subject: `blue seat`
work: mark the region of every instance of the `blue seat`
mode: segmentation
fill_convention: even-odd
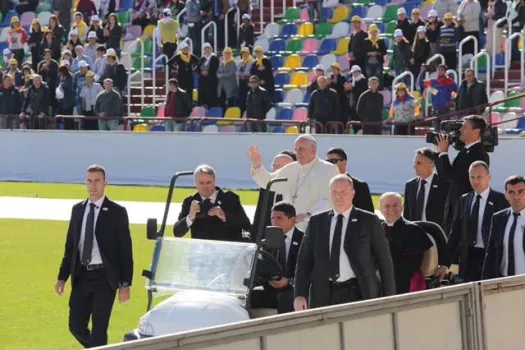
[[[288,23],[286,24],[285,24],[281,27],[281,31],[279,35],[280,38],[287,38],[296,35],[298,30],[297,25],[294,23]]]
[[[411,14],[412,10],[419,7],[419,4],[418,4],[414,2],[410,2],[403,5],[407,13],[407,14]],[[377,2],[376,3],[377,5]]]
[[[161,124],[157,125],[153,125],[155,126],[151,127],[150,131],[155,132],[162,132],[166,131],[165,126]]]
[[[358,16],[362,18],[366,18],[367,13],[367,9],[368,10],[366,6],[358,5],[356,6],[352,6],[351,12],[351,16]]]
[[[384,6],[390,2],[387,0],[376,0],[373,2],[377,5]],[[409,12],[407,11],[407,13],[411,13]]]
[[[192,74],[193,80],[193,85],[194,89],[198,89],[199,85],[199,74],[197,72],[193,72],[193,76]],[[187,92],[189,95],[190,99],[192,98],[191,93],[192,92]]]
[[[119,10],[128,10],[133,9],[134,5],[134,0],[121,0],[120,3]]]
[[[276,70],[280,67],[283,67],[284,65],[284,59],[282,55],[274,55],[269,58],[272,66],[272,70]]]
[[[518,121],[516,128],[521,130],[525,130],[525,117],[521,117]]]
[[[312,69],[318,64],[319,60],[317,55],[310,54],[305,57],[302,64],[303,68],[307,68],[305,69],[310,70]]]
[[[293,112],[292,108],[282,108],[279,112],[277,116],[276,120],[292,120],[293,118]]]
[[[333,8],[329,7],[325,8],[323,8],[323,16],[324,22],[326,22],[333,17]]]
[[[218,118],[222,118],[224,114],[222,107],[213,107],[207,112],[207,116],[209,117]]]
[[[385,24],[381,22],[377,23],[375,23],[377,26],[380,33],[384,33],[385,31]]]
[[[2,21],[1,27],[8,27],[10,26],[11,18],[18,15],[15,10],[10,10],[6,15],[4,18],[3,23]]]
[[[274,133],[284,133],[285,131],[284,127],[282,126],[275,126],[271,128],[271,132]]]
[[[0,42],[0,52],[2,52],[3,54],[4,49],[8,48],[9,46],[10,45],[6,42]]]
[[[290,75],[287,73],[278,73],[275,77],[275,86],[282,86],[286,85],[290,83]]]
[[[184,130],[184,131],[189,132],[197,132],[201,131],[199,126],[198,123],[192,123],[194,124],[189,123],[185,125]]]
[[[325,38],[322,42],[319,49],[318,54],[321,55],[325,55],[331,53],[331,52],[336,50],[337,46],[336,40],[334,39],[327,39]]]
[[[303,102],[301,103],[295,104],[296,109],[297,108],[302,107],[308,108],[309,102],[310,102],[311,94],[310,92],[306,91],[303,98]]]
[[[273,103],[278,103],[283,102],[284,98],[284,94],[282,89],[275,89],[273,93],[272,100]]]
[[[270,44],[269,51],[270,55],[272,53],[277,54],[277,53],[286,51],[286,41],[283,39],[278,38],[278,39],[273,40]]]

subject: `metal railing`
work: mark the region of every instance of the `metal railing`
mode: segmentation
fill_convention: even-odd
[[[193,53],[193,42],[191,38],[187,37],[184,39],[179,43],[177,51],[180,52],[180,49],[179,49],[181,45],[179,45],[186,42],[189,46],[190,48],[190,52]]]
[[[228,47],[229,31],[229,14],[234,11],[236,11],[235,16],[236,24],[237,38],[239,37],[240,23],[241,22],[240,17],[240,10],[235,6],[231,6],[233,7],[229,8],[225,16],[224,33],[225,37],[224,41],[225,45],[225,47]],[[273,4],[273,0],[272,0],[272,4]]]
[[[179,23],[179,27],[182,28],[183,24],[182,25],[181,19],[182,15],[186,13],[188,9],[184,8],[177,14],[176,19]]]
[[[480,57],[485,56],[486,60],[487,67],[486,68],[486,90],[487,96],[490,96],[491,73],[490,66],[491,68],[490,56],[484,49],[477,54],[473,57],[470,63],[470,68],[474,70],[476,78],[479,76],[479,68],[477,62]]]
[[[414,83],[415,81],[413,73],[409,71],[406,71],[401,74],[395,77],[392,83],[392,96],[396,95],[395,94],[395,85],[405,77],[408,76],[410,77],[410,92],[413,92],[414,90]]]
[[[504,59],[506,64],[508,55],[512,56],[512,40],[517,37],[521,38],[522,42],[522,45],[525,45],[525,33],[521,32],[516,32],[509,36],[506,41],[506,48],[504,54]],[[522,87],[524,82],[525,66],[525,47],[520,50],[520,83]],[[506,97],[509,92],[509,87],[508,89],[509,81],[509,74],[510,66],[509,67],[505,67],[504,72],[504,91]],[[508,60],[510,65],[512,60]]]
[[[165,71],[165,87],[167,84],[169,79],[168,72],[169,70],[167,66],[168,58],[165,54],[163,54],[153,60],[152,65],[152,103],[155,108],[156,106],[156,97],[157,93],[156,88],[156,71],[157,63],[163,60],[165,60],[163,67]]]
[[[260,0],[259,5],[259,15],[260,33],[263,34],[264,32],[264,0]],[[273,2],[275,0],[271,0],[273,4]],[[286,2],[286,0],[282,0],[285,2]],[[283,10],[284,12],[284,7]]]
[[[474,36],[470,35],[461,40],[458,46],[458,75],[460,79],[462,78],[463,60],[462,61],[463,55],[463,47],[467,42],[472,41],[474,42],[474,55],[477,55],[479,51],[478,48],[478,39]],[[477,71],[477,63],[476,61],[475,66],[476,66],[475,71]]]
[[[427,68],[430,64],[439,59],[440,60],[440,64],[445,64],[445,59],[443,55],[441,54],[435,54],[427,60],[426,64]],[[425,98],[425,107],[423,113],[424,117],[427,117],[428,110],[430,99],[428,92],[427,91]],[[431,74],[427,71],[425,74],[425,80],[428,80]]]
[[[206,31],[208,27],[212,27],[213,29],[213,35],[214,41],[213,48],[215,52],[216,55],[218,51],[217,44],[217,26],[215,22],[211,21],[205,25],[201,30],[201,52],[204,52],[204,45],[206,41],[205,42]]]
[[[492,46],[493,44],[492,53],[492,61],[491,59],[492,65],[491,64],[492,71],[491,69],[492,78],[494,78],[496,68],[504,68],[506,63],[506,61],[503,66],[497,66],[496,63],[497,47],[498,47],[497,43],[499,42],[496,37],[497,27],[501,24],[505,22],[507,23],[507,35],[506,35],[508,38],[508,34],[512,29],[512,21],[507,17],[503,17],[493,23],[492,34]]]
[[[131,91],[131,86],[133,82],[133,78],[140,76],[140,80],[138,82],[140,88],[141,94],[140,99],[141,97],[141,106],[144,106],[145,91],[144,90],[144,71],[142,68],[141,70],[137,70],[137,71],[128,76],[127,91],[128,98],[127,105],[127,111],[129,116],[131,113],[132,96]]]

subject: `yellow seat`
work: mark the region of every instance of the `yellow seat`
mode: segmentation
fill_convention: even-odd
[[[194,101],[198,101],[198,89],[193,89],[192,94],[192,100]]]
[[[334,51],[332,51],[332,54],[339,56],[344,55],[346,55],[348,52],[349,37],[344,37],[338,41],[337,49]]]
[[[333,24],[344,21],[345,20],[349,17],[350,11],[348,7],[346,6],[339,6],[334,9],[333,13],[332,18],[328,20],[328,23]]]
[[[133,129],[134,132],[148,132],[149,130],[148,126],[145,124],[138,124],[134,126]]]
[[[314,31],[314,25],[310,22],[304,22],[306,23],[301,24],[298,30],[298,34],[296,34],[300,37],[307,37],[313,35]]]
[[[292,75],[290,83],[292,89],[293,88],[298,88],[305,87],[308,83],[308,74],[305,72],[296,72],[296,73]]]
[[[231,119],[229,120],[236,119],[240,119],[241,117],[241,111],[239,107],[229,107],[226,111],[224,117],[224,119]],[[224,121],[218,121],[216,126],[224,126],[233,124],[232,122]]]
[[[284,65],[284,67],[290,70],[294,70],[298,68],[302,67],[302,62],[301,57],[297,54],[293,54],[288,56],[287,55]]]
[[[291,126],[287,128],[285,132],[287,134],[298,134],[299,132],[298,127],[296,126]]]
[[[143,33],[142,35],[146,37],[150,37],[152,36],[155,29],[155,26],[150,24],[151,25],[148,25],[144,28]]]

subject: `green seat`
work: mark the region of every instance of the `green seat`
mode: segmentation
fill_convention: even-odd
[[[362,5],[369,5],[374,1],[370,0],[358,0],[357,3],[357,4]]]
[[[400,6],[394,5],[390,6],[387,6],[383,17],[382,20],[383,23],[386,23],[392,21],[396,21],[397,19],[397,11],[399,7]]]
[[[302,51],[303,47],[303,41],[300,39],[290,39],[287,44],[286,50],[286,54],[294,54],[299,52]]]
[[[493,110],[495,112],[499,112],[497,113],[503,114],[509,111],[508,107],[503,107],[499,106],[501,107],[494,107]]]
[[[141,111],[140,116],[146,118],[151,118],[156,117],[156,111],[155,107],[144,107]]]
[[[389,118],[389,110],[387,109],[383,109],[382,114],[382,118],[383,122],[384,120],[388,120]]]
[[[314,35],[319,38],[323,38],[331,34],[331,26],[329,23],[325,22],[316,24],[315,25]]]
[[[140,56],[136,58],[133,65],[133,69],[136,70],[141,70],[141,60]],[[148,67],[148,57],[145,56],[141,59],[143,59],[143,67],[146,68]]]
[[[514,100],[505,102],[504,106],[508,108],[519,108],[521,105],[521,99],[516,99]],[[507,98],[511,98],[521,94],[517,91],[513,91],[508,94]]]
[[[123,11],[121,12],[117,12],[117,15],[118,21],[121,25],[124,24],[130,23],[130,12],[128,11]]]
[[[387,25],[385,30],[387,35],[393,35],[394,32],[397,26],[397,22],[395,21],[390,21]]]
[[[3,23],[3,14],[4,13],[0,12],[0,23]]]
[[[487,60],[486,56],[482,55],[484,56],[480,56],[477,60],[478,65],[478,69],[483,69],[483,70],[487,69]]]
[[[287,9],[283,19],[278,23],[286,23],[295,21],[299,19],[300,17],[300,12],[299,8],[295,7],[291,7]]]
[[[153,42],[150,38],[149,40],[144,41],[144,50],[145,54],[152,54],[153,52]]]

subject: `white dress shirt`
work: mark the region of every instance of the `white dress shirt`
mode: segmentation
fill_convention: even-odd
[[[514,236],[514,253],[515,271],[515,275],[525,274],[525,254],[523,248],[523,237],[525,233],[525,209],[520,211],[520,215],[517,220],[517,224],[516,229]],[[509,216],[506,227],[503,242],[503,256],[500,268],[501,270],[502,276],[507,276],[508,268],[508,242],[511,228],[514,217],[511,210],[511,214]]]
[[[270,190],[283,195],[283,200],[290,201],[294,206],[298,214],[304,214],[309,213],[313,215],[319,212],[327,210],[331,208],[329,181],[335,176],[339,174],[338,170],[336,166],[318,158],[316,158],[308,164],[300,165],[297,161],[288,164],[282,168],[270,174],[262,165],[256,169],[252,167],[251,172],[252,177],[259,187],[266,188],[269,181],[275,178],[287,178],[287,182],[281,182],[275,183]],[[304,231],[308,222],[302,222],[295,225],[300,229]]]
[[[90,265],[101,264],[103,263],[100,253],[96,236],[96,226],[101,207],[104,201],[105,197],[104,195],[102,198],[93,203],[95,204],[94,223],[94,232],[92,250]],[[81,257],[82,255],[83,247],[85,238],[85,234],[87,218],[90,211],[90,204],[94,202],[90,201],[92,200],[88,200],[84,214],[82,222],[81,233],[79,243],[79,252]]]
[[[476,240],[475,248],[484,248],[484,245],[482,235],[482,230],[483,220],[485,209],[487,204],[488,196],[490,192],[490,187],[489,187],[478,195],[481,195],[478,217]],[[470,213],[472,217],[472,210],[476,201],[476,196],[477,198],[478,193],[475,192],[475,194],[471,203]]]
[[[212,204],[215,204],[217,197],[218,191],[214,191],[214,192],[209,198],[205,198],[201,196],[202,200],[209,199]],[[189,229],[193,223],[194,222],[190,219],[189,214],[188,214],[186,218],[186,223]]]
[[[329,243],[330,254],[331,252],[335,229],[337,222],[337,218],[339,214],[341,214],[344,216],[343,221],[342,231],[340,252],[339,259],[339,277],[335,282],[343,282],[355,277],[355,274],[352,269],[350,263],[349,259],[346,252],[344,248],[345,244],[346,235],[346,231],[348,224],[349,217],[352,209],[352,206],[343,213],[337,213],[334,209],[334,214],[331,221]]]
[[[284,240],[285,246],[285,260],[287,265],[288,263],[289,252],[290,250],[291,244],[294,231],[294,228],[293,228],[285,234],[285,242]]]
[[[430,188],[431,190],[431,185],[434,175],[435,174],[433,174],[428,177],[424,179],[426,182],[424,186],[425,190],[424,197],[424,201],[422,211],[422,215],[421,219],[422,221],[426,221],[426,209],[429,196]],[[418,186],[418,191],[416,194],[416,199],[419,192],[420,188],[420,183],[419,181]],[[422,179],[420,177],[420,182]]]

